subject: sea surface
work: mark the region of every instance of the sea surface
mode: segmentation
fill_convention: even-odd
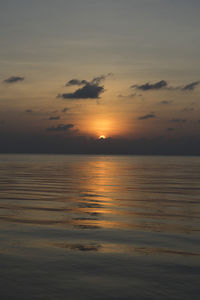
[[[66,299],[73,300],[112,300],[200,299],[200,157],[121,156],[53,155],[0,155],[0,299],[5,300],[62,300]]]

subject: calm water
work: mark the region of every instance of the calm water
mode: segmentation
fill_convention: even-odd
[[[0,295],[2,300],[12,299],[73,300],[77,299],[90,300],[103,299],[107,300],[148,299],[199,299],[200,263],[200,157],[150,157],[124,156],[22,155],[0,155]]]

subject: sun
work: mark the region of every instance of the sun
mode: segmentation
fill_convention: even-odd
[[[106,138],[105,135],[101,135],[100,134],[99,139],[105,139]]]

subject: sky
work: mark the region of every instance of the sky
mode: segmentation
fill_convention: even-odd
[[[0,152],[67,153],[162,154],[200,154],[200,20],[199,16],[200,0],[56,0],[0,0],[0,146]]]

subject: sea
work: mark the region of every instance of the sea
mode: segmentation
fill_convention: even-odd
[[[0,299],[5,300],[115,300],[200,299],[200,157],[83,155],[25,155],[1,154],[0,159]]]

